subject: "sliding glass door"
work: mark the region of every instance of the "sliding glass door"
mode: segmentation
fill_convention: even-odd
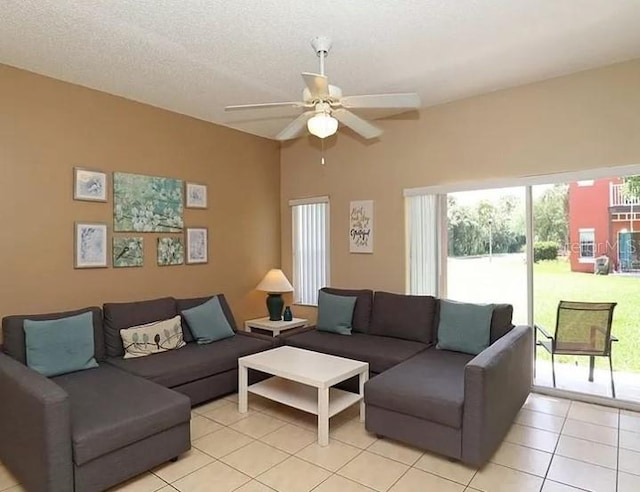
[[[459,301],[487,303],[507,303],[514,305],[514,323],[526,324],[528,319],[527,304],[526,218],[525,211],[525,187],[517,187],[452,193],[447,194],[447,234],[448,242],[446,263],[447,267],[446,298]]]
[[[467,191],[438,187],[407,193],[407,294],[432,294],[458,301],[485,303],[508,303],[514,306],[514,324],[539,325],[554,337],[559,301],[616,303],[612,323],[613,335],[611,365],[608,356],[594,358],[591,370],[591,357],[554,354],[553,367],[550,353],[540,345],[536,353],[534,386],[554,389],[553,371],[556,390],[582,393],[594,397],[612,398],[611,366],[617,399],[640,403],[640,311],[637,307],[640,293],[640,178],[625,178],[623,174],[612,177],[596,173],[593,179],[584,174],[565,180],[534,178],[518,187],[498,187]],[[585,330],[575,327],[575,333],[568,332],[570,343],[587,347],[596,345],[597,329],[591,325]],[[580,340],[570,338],[582,331],[593,335]],[[547,342],[547,338],[538,331],[537,340]]]

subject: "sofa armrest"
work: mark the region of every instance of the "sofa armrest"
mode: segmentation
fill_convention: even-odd
[[[466,365],[464,380],[464,402],[462,436],[462,458],[464,462],[478,466],[485,463],[497,448],[509,429],[530,392],[533,372],[533,329],[528,326],[518,326],[479,354]]]
[[[282,346],[283,344],[282,340],[279,339],[279,337],[275,337],[258,333],[253,332],[241,331],[236,331],[236,335],[248,337],[262,340],[270,342],[274,347]]]
[[[71,423],[70,406],[67,393],[54,382],[5,354],[0,353],[0,393],[2,400],[0,407],[0,459],[16,476],[27,490],[34,491],[67,492],[73,490],[73,471],[71,437]]]

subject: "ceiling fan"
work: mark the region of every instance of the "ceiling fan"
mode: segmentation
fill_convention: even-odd
[[[378,109],[397,110],[397,113],[420,108],[420,99],[418,94],[414,93],[343,96],[340,88],[330,84],[324,70],[325,60],[331,47],[331,40],[325,36],[312,39],[311,44],[319,58],[320,74],[303,72],[302,76],[306,86],[302,95],[302,101],[239,105],[227,106],[225,111],[266,109],[280,107],[290,107],[301,108],[306,110],[278,134],[275,138],[279,140],[288,140],[300,136],[306,127],[311,134],[323,139],[337,133],[339,122],[366,139],[378,138],[383,131],[366,120],[353,113],[349,109]]]

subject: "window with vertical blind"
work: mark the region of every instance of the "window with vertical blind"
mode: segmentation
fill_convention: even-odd
[[[293,260],[293,272],[294,300],[295,304],[312,305],[317,305],[319,289],[329,284],[329,201],[328,197],[317,197],[301,200],[293,200],[289,202],[292,212]]]
[[[438,195],[409,195],[405,197],[406,217],[407,272],[407,293],[413,295],[438,295],[439,268],[439,255],[440,247],[438,239],[439,216],[438,207]]]

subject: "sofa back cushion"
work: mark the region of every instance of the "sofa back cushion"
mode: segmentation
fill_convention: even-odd
[[[494,304],[494,308],[492,316],[490,332],[490,340],[492,344],[510,331],[514,326],[512,322],[513,312],[513,306],[509,304]]]
[[[102,311],[99,307],[89,307],[81,309],[70,311],[33,315],[13,315],[5,317],[2,321],[4,352],[8,355],[26,365],[26,347],[24,327],[24,321],[27,319],[37,321],[55,320],[73,316],[89,312],[93,314],[92,319],[94,335],[95,359],[99,362],[105,359],[105,346]]]
[[[374,297],[371,326],[369,333],[375,335],[386,336],[427,343],[432,343],[435,337],[435,330],[434,326],[437,303],[435,298],[431,296],[417,296],[396,294],[385,292],[376,292]]]
[[[224,295],[225,294],[216,294],[208,296],[195,298],[176,299],[176,306],[179,314],[186,310],[190,309],[203,304],[214,297],[217,297],[223,312],[226,318],[234,332],[237,331],[237,326],[232,312]],[[188,322],[183,315],[183,323],[182,323],[185,340],[187,343],[195,341],[195,338],[190,329]]]
[[[329,287],[325,287],[320,290],[333,295],[351,297],[357,297],[353,313],[352,326],[352,332],[364,333],[368,333],[370,328],[372,313],[374,295],[372,290],[364,289],[341,289]]]
[[[103,305],[104,319],[105,345],[107,355],[111,357],[120,357],[124,355],[124,349],[122,339],[120,334],[120,330],[153,322],[170,319],[177,315],[176,302],[174,298],[170,297],[142,301],[122,303],[107,303]]]

